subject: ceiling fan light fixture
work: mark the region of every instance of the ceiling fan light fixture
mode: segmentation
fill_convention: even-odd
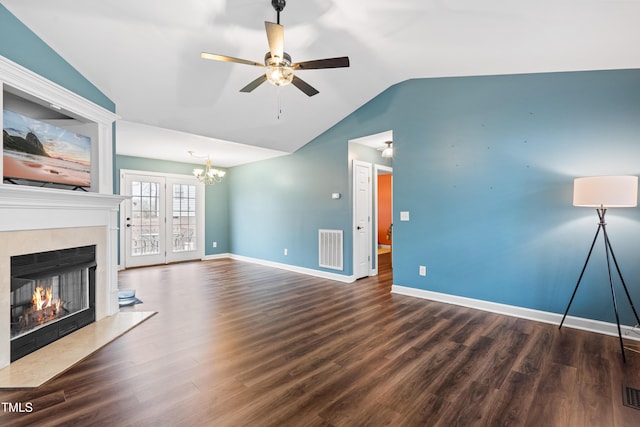
[[[283,57],[276,56],[272,56],[271,52],[267,52],[265,55],[265,65],[267,70],[265,74],[268,81],[275,86],[284,86],[289,84],[292,82],[294,75],[294,70],[291,66],[291,58],[289,54],[283,51]]]
[[[276,86],[284,86],[291,83],[293,79],[294,75],[294,71],[291,67],[281,66],[268,66],[266,73],[267,80],[272,84]]]

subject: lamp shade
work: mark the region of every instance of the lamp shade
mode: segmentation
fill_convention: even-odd
[[[633,207],[637,206],[638,184],[638,176],[596,176],[594,177],[575,178],[574,182],[573,205],[584,207]]]

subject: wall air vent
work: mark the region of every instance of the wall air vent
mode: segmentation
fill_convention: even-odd
[[[319,266],[321,267],[343,271],[343,230],[337,230],[319,229]]]

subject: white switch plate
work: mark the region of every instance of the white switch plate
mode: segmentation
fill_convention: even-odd
[[[426,276],[426,266],[421,266],[423,265],[419,266],[419,275],[422,276]]]
[[[284,250],[284,255],[287,256],[288,254],[288,250],[286,247]]]
[[[410,215],[409,216],[409,211],[401,211],[400,214],[400,220],[403,221],[409,221]]]
[[[215,240],[212,244],[213,249],[214,248],[217,248],[217,243]]]

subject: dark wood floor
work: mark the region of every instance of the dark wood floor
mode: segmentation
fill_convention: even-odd
[[[629,352],[627,364],[623,366],[615,338],[445,304],[390,294],[391,275],[387,260],[379,276],[344,284],[234,260],[217,260],[129,270],[120,274],[121,287],[135,288],[143,304],[128,309],[156,310],[160,313],[37,390],[0,391],[0,402],[31,402],[32,413],[8,413],[0,409],[0,425],[157,426],[475,426],[639,426],[640,411],[623,405],[623,385],[640,388],[640,356]]]

